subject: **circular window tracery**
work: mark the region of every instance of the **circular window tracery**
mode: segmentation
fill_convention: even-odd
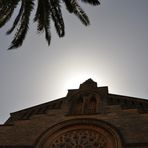
[[[86,129],[81,129],[77,130],[69,131],[61,135],[60,135],[55,139],[53,141],[50,145],[49,147],[56,148],[106,148],[107,140],[104,136],[97,132],[92,130]]]
[[[122,143],[120,137],[113,127],[105,122],[93,119],[87,119],[83,118],[85,119],[80,119],[70,120],[57,124],[51,128],[45,131],[45,133],[43,133],[37,141],[36,146],[34,147],[39,148],[123,148],[122,145]]]

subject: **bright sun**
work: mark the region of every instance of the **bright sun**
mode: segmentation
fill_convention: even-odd
[[[88,79],[91,78],[95,81],[96,81],[96,77],[92,74],[90,73],[86,73],[76,72],[74,73],[72,74],[74,75],[69,75],[65,80],[65,81],[64,85],[65,89],[77,89],[81,83],[82,83]]]

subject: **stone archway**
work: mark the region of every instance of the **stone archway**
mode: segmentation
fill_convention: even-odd
[[[36,147],[39,148],[122,148],[122,144],[121,139],[119,135],[112,127],[105,122],[93,119],[74,119],[76,120],[71,120],[60,123],[51,128],[46,132],[38,139]]]

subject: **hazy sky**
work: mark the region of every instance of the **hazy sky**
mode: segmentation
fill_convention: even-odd
[[[111,93],[148,99],[148,0],[102,0],[100,7],[94,7],[81,3],[91,20],[91,25],[88,27],[84,27],[78,19],[63,9],[66,29],[66,36],[60,40],[56,34],[53,25],[52,28],[52,37],[51,46],[48,47],[43,34],[37,35],[36,32],[36,24],[32,25],[32,22],[26,39],[22,47],[16,50],[7,51],[8,48],[12,39],[12,36],[6,36],[5,33],[11,25],[12,21],[0,30],[0,122],[3,123],[8,117],[10,112],[12,112],[62,97],[66,95],[68,89],[78,88],[80,83],[89,78],[91,78],[98,83],[98,86],[108,86],[110,94]]]

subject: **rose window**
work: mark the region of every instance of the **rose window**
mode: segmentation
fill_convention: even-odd
[[[51,142],[49,147],[52,148],[104,148],[108,147],[106,145],[107,141],[105,137],[96,131],[91,130],[87,129],[77,129],[79,130],[75,130],[69,131],[58,136]]]

